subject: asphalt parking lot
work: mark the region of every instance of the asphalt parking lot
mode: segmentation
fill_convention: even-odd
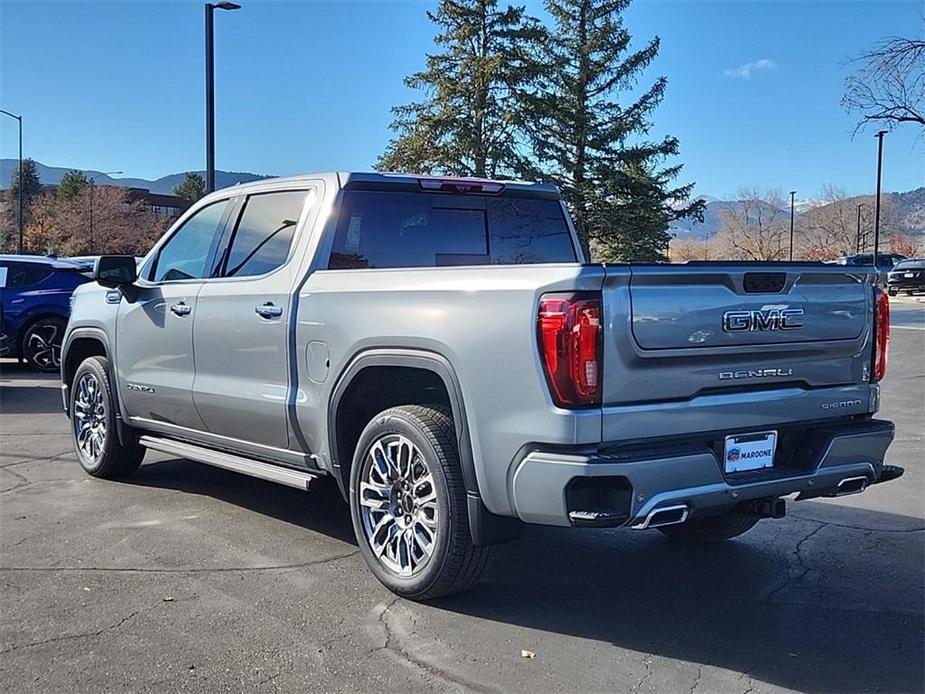
[[[88,478],[74,460],[55,378],[36,376],[7,361],[0,368],[0,584],[0,685],[5,692],[52,691],[488,691],[759,692],[785,689],[817,691],[923,691],[925,620],[925,453],[925,304],[895,301],[890,367],[883,389],[881,416],[896,422],[897,436],[886,461],[907,467],[904,478],[854,497],[791,504],[786,520],[763,522],[737,542],[702,548],[676,548],[655,531],[594,531],[529,528],[523,540],[497,548],[494,564],[482,584],[469,594],[424,605],[397,599],[377,583],[357,553],[346,508],[333,485],[320,484],[308,494],[209,467],[149,453],[140,472],[127,483]]]

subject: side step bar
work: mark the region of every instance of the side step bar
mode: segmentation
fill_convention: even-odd
[[[311,481],[317,479],[320,475],[275,465],[171,439],[145,435],[140,437],[139,443],[147,448],[209,465],[303,490],[307,490]]]

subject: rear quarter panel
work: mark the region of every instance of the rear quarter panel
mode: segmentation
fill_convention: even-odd
[[[329,270],[314,272],[300,290],[297,331],[299,382],[296,412],[310,448],[329,466],[331,457],[326,428],[328,398],[341,375],[355,357],[372,348],[400,348],[440,354],[449,362],[461,387],[478,483],[486,507],[494,513],[511,514],[507,493],[509,464],[524,443],[574,444],[597,443],[600,439],[600,410],[568,411],[553,406],[540,363],[536,340],[536,308],[540,294],[552,291],[599,290],[604,276],[603,267],[565,264],[479,267],[452,267],[388,270]],[[330,355],[330,371],[321,385],[309,379],[309,343],[324,343]]]

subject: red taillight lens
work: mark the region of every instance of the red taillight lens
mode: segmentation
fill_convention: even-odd
[[[538,318],[539,347],[547,380],[556,404],[563,407],[600,405],[602,336],[601,327],[601,298],[580,294],[547,294],[540,298]]]
[[[886,372],[888,360],[888,350],[890,334],[890,312],[889,299],[887,293],[878,288],[874,288],[875,301],[874,314],[874,347],[873,358],[872,381],[879,381],[883,379]]]

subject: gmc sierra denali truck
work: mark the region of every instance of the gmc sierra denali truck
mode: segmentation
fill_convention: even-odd
[[[78,461],[91,476],[113,478],[135,472],[147,448],[303,489],[320,477],[332,478],[349,504],[359,549],[379,581],[401,596],[424,600],[462,590],[477,581],[495,543],[517,537],[526,522],[560,526],[656,528],[675,541],[717,541],[741,535],[763,518],[782,517],[787,495],[802,499],[855,493],[903,474],[901,468],[883,464],[894,426],[874,418],[887,360],[889,305],[870,268],[803,263],[587,264],[557,190],[550,185],[386,174],[332,173],[264,181],[214,192],[188,210],[153,248],[137,271],[134,258],[107,255],[97,260],[94,283],[77,288],[62,353],[62,387]]]

